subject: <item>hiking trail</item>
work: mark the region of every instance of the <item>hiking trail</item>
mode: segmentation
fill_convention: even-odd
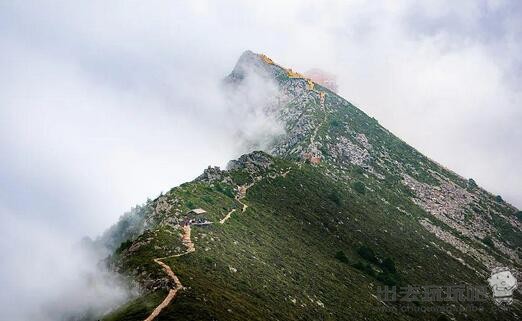
[[[320,105],[324,113],[323,121],[317,125],[310,139],[310,144],[314,149],[315,147],[315,139],[318,133],[318,131],[326,122],[327,118],[327,114],[325,106],[325,99],[326,93],[322,91],[320,92],[313,90],[315,92],[319,93]]]
[[[179,257],[196,251],[195,246],[191,239],[191,224],[186,224],[182,226],[182,243],[187,249],[185,252],[164,257],[154,259],[154,262],[161,266],[165,272],[170,278],[174,282],[175,286],[169,290],[169,292],[165,298],[144,321],[153,321],[171,302],[175,297],[179,290],[185,289],[179,279],[169,266],[162,261],[162,260],[175,257]],[[234,199],[243,206],[241,212],[244,213],[249,206],[245,203],[241,200],[246,197],[246,194],[249,188],[262,179],[262,177],[256,177],[253,182],[247,185],[241,185],[237,187],[238,191]],[[237,209],[232,209],[223,219],[219,221],[223,225]],[[291,171],[289,170],[272,178],[279,176],[284,177]]]
[[[243,199],[246,195],[247,190],[251,187],[257,182],[255,180],[254,182],[248,185],[242,185],[237,187],[238,191],[238,192],[235,197],[235,200],[240,203],[243,207],[242,208],[242,213],[244,213],[248,207],[248,205],[242,202],[241,199]],[[224,224],[231,216],[237,209],[231,209],[233,210],[229,211],[225,217],[219,221],[221,223],[219,224]]]
[[[168,306],[175,297],[178,291],[184,288],[182,284],[179,279],[168,265],[161,261],[165,259],[174,257],[178,257],[194,252],[195,248],[194,244],[191,239],[191,228],[189,224],[183,226],[182,242],[188,250],[182,253],[160,258],[155,258],[153,261],[161,266],[167,275],[171,278],[175,285],[175,287],[170,289],[169,292],[165,298],[153,311],[144,321],[153,321],[161,312],[164,309]]]

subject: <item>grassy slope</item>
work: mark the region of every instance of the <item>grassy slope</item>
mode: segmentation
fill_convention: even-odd
[[[434,242],[444,249],[450,249],[424,230],[413,217],[385,208],[368,192],[363,195],[342,184],[325,177],[320,169],[281,161],[278,166],[293,168],[286,177],[265,178],[248,191],[246,201],[250,206],[245,213],[236,212],[226,224],[193,228],[193,239],[197,249],[194,253],[178,258],[166,260],[188,289],[181,292],[170,307],[160,315],[159,320],[360,320],[418,319],[418,315],[379,313],[374,309],[382,305],[371,295],[376,293],[375,287],[383,284],[374,277],[353,267],[353,263],[362,262],[378,272],[380,267],[361,257],[356,251],[362,245],[374,249],[379,258],[391,257],[395,262],[398,270],[399,284],[428,284],[445,285],[462,283],[484,284],[484,280],[475,279],[475,274],[441,251],[427,244]],[[175,194],[210,209],[210,215],[219,218],[235,204],[233,199],[201,183],[187,184]],[[142,320],[163,297],[164,291],[159,291],[127,305],[104,320]],[[160,277],[162,272],[158,266],[150,265],[151,257],[165,255],[151,244],[125,263],[129,270],[139,266],[145,266]],[[177,236],[164,232],[161,243],[180,244]],[[475,319],[503,319],[494,312],[471,316]],[[348,264],[336,259],[336,253],[342,250],[347,255]],[[426,319],[437,319],[438,315],[422,315]]]
[[[241,206],[234,198],[231,184],[187,183],[170,191],[166,196],[182,200],[176,210],[182,212],[195,207],[205,207],[211,220],[216,222],[233,208],[239,208],[226,224],[192,228],[193,240],[197,249],[194,253],[166,261],[188,289],[180,292],[169,308],[160,315],[159,320],[337,320],[444,319],[438,314],[379,314],[375,308],[383,305],[372,296],[383,280],[389,283],[391,277],[383,278],[383,266],[359,254],[361,247],[373,249],[379,259],[391,258],[399,271],[391,275],[392,283],[400,284],[441,285],[467,284],[486,285],[485,281],[446,253],[458,251],[426,231],[418,222],[421,217],[429,217],[432,222],[462,238],[459,234],[411,202],[412,193],[402,183],[402,171],[391,162],[386,169],[374,161],[370,164],[386,177],[381,181],[354,165],[338,167],[330,161],[326,151],[325,161],[317,167],[276,159],[278,172],[293,168],[286,177],[266,178],[250,189],[245,200],[250,206],[244,214],[239,210]],[[318,90],[326,91],[327,120],[319,130],[317,139],[325,149],[334,137],[346,136],[356,145],[355,133],[364,133],[377,155],[382,152],[402,165],[408,174],[421,182],[438,185],[429,170],[443,174],[459,185],[465,187],[466,180],[436,164],[380,126],[378,122],[335,94],[317,85]],[[179,239],[179,231],[167,226],[158,226],[137,239],[153,238],[152,242],[127,257],[114,256],[123,267],[122,272],[134,275],[144,274],[153,279],[165,278],[164,272],[151,259],[184,251]],[[104,320],[143,320],[163,298],[166,292],[158,290],[122,307]],[[507,224],[504,217],[493,217],[501,239],[508,241],[516,247],[522,245],[522,235]],[[486,305],[486,312],[457,315],[457,319],[490,320],[516,319],[511,315]],[[302,108],[301,113],[322,121],[324,115],[316,100],[305,106],[287,106],[291,108]],[[250,179],[244,171],[231,172],[235,184],[243,184]],[[485,271],[482,265],[464,254],[458,253],[474,269]],[[498,204],[498,211],[506,216],[512,215],[512,207]],[[491,195],[481,201],[486,209],[497,205]],[[475,246],[488,247],[479,242],[463,239]],[[282,75],[278,81],[297,81]],[[120,248],[119,253],[131,244],[127,243]],[[485,215],[479,211],[469,215]],[[295,156],[286,155],[289,160]]]

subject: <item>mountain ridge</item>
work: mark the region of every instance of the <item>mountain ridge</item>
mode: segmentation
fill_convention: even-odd
[[[381,126],[372,118],[335,93],[292,70],[278,65],[266,55],[245,51],[225,81],[225,91],[240,93],[244,81],[253,75],[277,84],[278,94],[269,101],[264,111],[275,115],[285,128],[285,133],[275,138],[265,152],[251,152],[228,164],[226,171],[210,166],[196,180],[181,185],[151,201],[121,220],[101,239],[116,251],[107,259],[112,268],[140,284],[146,290],[143,296],[107,316],[105,320],[140,320],[145,318],[158,303],[158,294],[179,287],[167,278],[157,259],[176,255],[183,252],[186,226],[193,225],[192,240],[198,249],[189,255],[161,261],[175,271],[185,286],[159,316],[163,319],[220,319],[224,320],[259,319],[351,319],[347,314],[359,319],[387,320],[390,314],[378,312],[379,301],[375,299],[375,284],[402,285],[415,283],[440,282],[476,284],[485,280],[493,266],[507,266],[520,269],[521,225],[517,209],[477,186],[474,180],[464,178],[429,159]],[[470,312],[477,319],[514,319],[521,310],[520,297],[516,295],[514,309],[498,315],[493,304],[486,305],[484,315]],[[465,319],[465,315],[456,313],[427,314],[425,319],[448,318]],[[410,313],[391,313],[393,319],[416,319]],[[200,218],[189,213],[197,206],[208,212]],[[325,275],[319,277],[308,269],[314,266]],[[305,296],[296,295],[301,289],[307,289]],[[212,224],[197,225],[205,220]],[[435,275],[442,270],[446,275]],[[236,256],[233,248],[242,255]],[[282,310],[271,311],[275,306]]]

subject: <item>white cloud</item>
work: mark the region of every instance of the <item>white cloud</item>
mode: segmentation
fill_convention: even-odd
[[[209,164],[222,165],[240,153],[245,137],[250,143],[263,132],[276,133],[281,129],[261,111],[227,107],[216,85],[231,70],[241,52],[247,49],[268,54],[280,64],[302,71],[318,67],[337,74],[342,94],[401,137],[433,158],[521,206],[522,170],[518,163],[522,155],[521,102],[521,6],[515,1],[418,2],[414,1],[287,1],[283,2],[205,1],[176,2],[150,1],[19,2],[0,5],[0,168],[0,215],[15,224],[8,237],[21,242],[15,249],[6,237],[0,243],[9,261],[24,265],[31,257],[20,254],[19,249],[55,253],[50,262],[37,255],[32,271],[45,271],[47,265],[60,264],[59,252],[52,247],[73,242],[85,234],[96,235],[131,206],[196,176]],[[18,279],[7,284],[18,289],[13,297],[26,298],[33,285]],[[22,235],[25,225],[32,228],[41,227],[44,237]],[[0,276],[3,282],[17,273],[2,266]],[[37,246],[47,234],[57,238],[47,247]],[[36,311],[41,300],[35,300],[26,309]],[[56,278],[50,284],[59,284],[64,279]],[[273,90],[267,85],[262,92]]]
[[[8,255],[2,264],[1,277],[3,290],[0,295],[0,301],[2,305],[2,316],[7,319],[16,320],[40,320],[45,321],[64,320],[66,316],[76,316],[80,313],[102,313],[108,311],[115,306],[124,302],[132,295],[137,295],[137,290],[124,284],[119,277],[96,264],[101,258],[94,253],[81,246],[79,240],[75,246],[69,246],[69,240],[49,225],[35,224],[33,220],[21,218],[16,214],[5,209],[0,209],[3,224],[0,228],[0,233],[10,242],[0,244],[0,250]]]

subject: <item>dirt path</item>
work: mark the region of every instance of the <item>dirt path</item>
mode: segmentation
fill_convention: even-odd
[[[248,205],[247,204],[242,202],[241,199],[243,199],[246,195],[247,190],[255,184],[253,182],[251,185],[245,186],[240,187],[239,193],[236,199],[242,206],[243,204],[242,212],[245,212],[248,207]]]
[[[221,224],[223,224],[231,217],[232,213],[233,213],[237,210],[235,209],[231,209],[233,210],[229,211],[225,217],[218,222]]]
[[[238,188],[238,192],[236,196],[235,195],[235,200],[240,203],[243,207],[242,208],[242,213],[245,212],[248,207],[248,205],[242,202],[241,199],[243,199],[246,195],[248,189],[253,186],[256,182],[256,180],[254,180],[254,182],[250,184],[246,185],[242,185],[237,187]],[[229,211],[225,217],[219,221],[221,223],[219,224],[224,224],[231,216],[237,209],[231,209],[233,210]]]
[[[175,287],[169,290],[168,294],[165,298],[153,311],[145,321],[153,321],[161,312],[165,308],[166,308],[175,297],[178,291],[183,288],[183,287],[179,279],[174,273],[169,266],[164,263],[158,259],[154,259],[155,263],[159,264],[174,282],[175,283]]]
[[[169,292],[165,298],[153,311],[144,321],[153,321],[161,312],[164,309],[169,305],[176,295],[179,290],[183,289],[183,286],[179,279],[168,265],[161,261],[172,257],[177,257],[185,255],[194,252],[195,248],[194,244],[191,239],[191,229],[190,225],[184,225],[183,228],[182,242],[188,250],[186,252],[165,257],[161,258],[155,258],[154,262],[161,266],[167,275],[171,278],[175,285],[174,288],[169,289]]]
[[[182,229],[183,229],[182,242],[186,247],[187,248],[187,252],[194,252],[195,250],[195,246],[191,239],[191,228],[190,224],[186,224],[188,225],[184,225]]]
[[[315,139],[318,133],[318,130],[322,127],[325,122],[326,124],[327,116],[327,115],[324,103],[325,103],[325,92],[319,92],[315,90],[313,91],[316,92],[319,94],[320,101],[320,105],[324,113],[324,117],[322,122],[315,128],[313,133],[310,139],[310,144],[314,149],[315,147]]]
[[[168,306],[175,297],[178,291],[184,288],[179,279],[168,265],[161,261],[168,258],[179,257],[196,251],[195,246],[191,239],[191,228],[190,224],[187,224],[182,227],[183,232],[182,237],[182,243],[187,249],[187,251],[182,253],[154,259],[154,262],[161,266],[167,275],[173,280],[175,287],[170,289],[168,294],[165,298],[153,311],[144,321],[153,321],[161,312],[164,309]],[[251,184],[238,186],[238,192],[235,198],[237,202],[244,206],[242,208],[242,213],[246,211],[249,205],[241,201],[246,196],[247,190],[262,178],[258,176]],[[219,221],[223,225],[237,209],[232,209],[223,219]],[[280,176],[284,177],[288,174],[290,170],[280,174]]]
[[[239,200],[237,201],[243,205],[242,212],[245,212],[248,207],[248,205],[244,203],[243,203]]]

